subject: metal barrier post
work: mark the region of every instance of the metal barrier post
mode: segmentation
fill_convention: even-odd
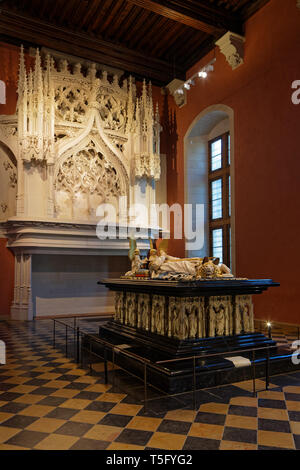
[[[107,351],[105,345],[104,347],[104,364],[105,380],[105,384],[109,383],[108,382],[108,377],[107,360]]]
[[[145,361],[144,366],[144,411],[147,411],[147,364]]]
[[[113,375],[113,380],[112,378],[113,388],[115,385],[115,350],[113,346],[112,355],[112,359]]]
[[[80,361],[80,331],[79,327],[77,327],[76,332],[77,339],[76,346],[76,362],[79,363]]]
[[[267,351],[266,364],[266,390],[268,390],[269,386],[269,367],[270,355],[270,351],[268,347]]]
[[[56,323],[54,318],[53,323],[53,346],[55,349],[55,338],[56,340],[55,336],[56,330],[55,332]]]
[[[193,409],[196,410],[196,368],[195,365],[196,367],[195,355],[193,358]]]
[[[66,330],[65,341],[66,339],[65,354],[67,358],[68,356],[68,327],[66,324]]]
[[[255,380],[256,376],[255,365],[255,350],[253,350],[252,359],[252,365],[253,381],[253,395],[255,398],[256,394],[256,385]]]
[[[73,320],[73,343],[74,357],[76,353],[75,354],[76,348],[76,317],[74,317]]]
[[[91,350],[92,352],[92,345],[90,341],[90,345],[89,358],[89,364],[91,376],[93,372],[91,360],[92,355]]]

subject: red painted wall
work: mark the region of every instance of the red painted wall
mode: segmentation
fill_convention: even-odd
[[[6,85],[6,104],[0,104],[0,114],[14,114],[16,106],[17,94],[16,96],[17,82],[19,49],[17,47],[1,43],[0,44],[0,80],[4,81]],[[9,315],[10,311],[10,306],[13,299],[14,275],[14,257],[11,251],[6,248],[7,239],[0,238],[0,315]]]
[[[235,155],[235,209],[236,231],[236,261],[237,275],[252,278],[272,278],[281,283],[281,287],[271,289],[255,299],[256,316],[300,324],[299,299],[299,238],[300,234],[298,217],[300,208],[299,187],[300,161],[299,155],[300,131],[300,106],[295,106],[291,100],[292,90],[291,85],[294,80],[300,80],[300,12],[294,0],[272,0],[246,23],[245,64],[233,71],[217,47],[215,69],[205,81],[198,80],[188,93],[188,104],[180,109],[176,108],[177,132],[177,170],[169,160],[168,196],[169,202],[184,202],[184,136],[196,116],[210,105],[223,104],[230,106],[234,111],[235,133],[234,143]],[[213,57],[212,52],[188,72],[187,77],[191,76]],[[184,255],[184,242],[173,245],[173,253]]]
[[[161,151],[167,154],[168,182],[168,204],[176,202],[184,203],[184,137],[193,120],[209,106],[216,104],[226,104],[234,110],[235,128],[234,148],[235,152],[235,209],[236,231],[236,261],[237,275],[253,278],[272,278],[281,283],[281,287],[272,289],[255,298],[256,317],[296,323],[300,323],[298,302],[299,280],[299,224],[297,218],[300,209],[298,192],[300,164],[299,151],[300,107],[292,104],[291,99],[292,92],[291,85],[294,80],[300,80],[300,11],[296,6],[296,0],[272,0],[246,23],[245,64],[233,71],[217,47],[215,69],[205,81],[198,80],[188,93],[188,104],[180,109],[176,107],[172,98],[163,97],[158,89],[154,90],[155,101],[159,101],[164,130],[161,137]],[[0,79],[5,80],[8,87],[8,104],[0,107],[0,114],[14,114],[16,99],[16,80],[18,64],[18,47],[0,45],[0,75]],[[7,289],[2,261],[10,256],[8,251],[2,249],[0,256],[0,308],[7,291],[12,292],[12,282]],[[171,246],[173,254],[184,256],[184,241],[174,241]],[[189,77],[213,57],[211,53],[188,72]],[[13,266],[8,261],[9,268],[13,273]]]
[[[0,316],[5,315],[9,315],[10,309],[11,304],[13,299],[14,275],[14,256],[11,251],[6,248],[6,239],[0,238]]]

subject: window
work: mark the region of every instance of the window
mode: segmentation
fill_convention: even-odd
[[[210,247],[210,256],[219,257],[220,261],[229,266],[231,265],[231,231],[230,227],[231,207],[231,192],[230,169],[230,134],[226,133],[208,142],[209,168],[208,180],[209,190],[209,225]]]

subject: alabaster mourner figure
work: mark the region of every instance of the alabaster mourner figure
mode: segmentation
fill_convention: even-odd
[[[125,277],[134,277],[138,271],[145,268],[146,262],[147,264],[147,259],[142,260],[140,256],[140,252],[139,249],[135,248],[134,253],[131,262],[131,270],[127,272],[126,271]]]

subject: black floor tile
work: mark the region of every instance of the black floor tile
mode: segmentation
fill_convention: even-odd
[[[200,438],[188,436],[186,440],[182,450],[218,450],[220,445],[220,441],[219,440]]]
[[[55,408],[55,409],[48,413],[45,417],[50,418],[54,418],[66,420],[70,419],[73,416],[77,413],[78,413],[78,410],[66,408]]]
[[[4,383],[0,383],[0,392],[5,392],[11,389],[12,388],[16,387],[16,384]],[[2,379],[0,375],[0,380]],[[0,395],[1,397],[1,393]]]
[[[19,393],[11,392],[7,391],[0,394],[0,401],[6,401],[8,402],[13,401],[22,396],[23,395]],[[15,386],[17,386],[16,384]]]
[[[226,415],[222,414],[212,413],[198,412],[197,416],[196,414],[195,422],[218,425],[225,425]]]
[[[94,392],[88,391],[82,391],[73,397],[73,399],[77,399],[92,400],[92,401],[95,400],[103,394],[101,393]]]
[[[58,397],[54,396],[47,396],[37,403],[40,405],[50,406],[57,407],[69,399],[66,398]]]
[[[25,409],[31,405],[26,404],[13,402],[10,402],[0,407],[0,412],[3,412],[16,414]]]
[[[25,428],[34,422],[39,418],[35,417],[34,417],[22,415],[17,415],[13,416],[7,420],[1,423],[1,426],[5,426],[10,427],[23,429]]]
[[[28,377],[35,378],[39,376],[40,374],[41,376],[41,372],[34,372],[32,371],[30,372],[30,371],[23,374],[20,375],[20,377]]]
[[[26,381],[26,385],[41,387],[42,386],[49,382],[49,380],[43,379],[33,378],[33,379],[27,382]]]
[[[270,379],[271,383],[277,385],[282,386],[297,385],[298,380],[299,382],[299,377],[298,379],[293,373],[293,375],[289,375],[273,376]]]
[[[248,406],[230,405],[229,407],[228,414],[238,415],[239,416],[243,416],[256,417],[257,415],[257,409],[256,407]]]
[[[95,401],[94,401],[85,408],[85,410],[94,411],[108,412],[117,404],[115,403],[107,402]]]
[[[28,448],[32,448],[36,445],[42,440],[48,436],[48,435],[49,434],[40,432],[24,430],[14,436],[7,441],[6,440],[5,444],[12,445],[20,446]]]
[[[59,378],[60,381],[64,381],[73,382],[73,381],[78,379],[79,377],[78,375],[64,374],[59,377]]]
[[[93,427],[93,425],[86,423],[74,422],[70,421],[68,422],[63,424],[60,428],[55,431],[55,434],[67,435],[72,436],[82,436],[87,432]]]
[[[125,443],[138,445],[142,446],[146,446],[146,445],[150,439],[152,437],[153,433],[149,431],[145,431],[130,429],[124,429],[115,441]]]
[[[105,425],[120,427],[126,427],[128,423],[132,420],[132,416],[128,416],[115,414],[107,414],[105,417],[100,420],[98,424]]]
[[[110,442],[102,441],[95,440],[86,438],[81,438],[68,450],[104,450],[109,446]]]
[[[273,451],[277,450],[282,451],[289,451],[294,449],[289,449],[277,447],[264,446],[260,445],[256,448],[259,450],[263,450],[267,451],[268,450]]]
[[[229,427],[225,427],[223,436],[223,440],[248,443],[255,444],[257,443],[257,431],[255,430],[244,429],[238,428]]]
[[[55,388],[45,387],[38,387],[38,388],[32,391],[31,394],[38,395],[44,395],[46,396],[51,394],[57,390]]]
[[[286,404],[284,400],[265,399],[258,398],[258,406],[260,407],[276,409],[286,409]]]
[[[291,432],[290,425],[288,421],[279,420],[265,419],[259,418],[258,421],[258,429],[261,430],[279,432],[289,433]]]
[[[285,399],[288,401],[300,401],[300,394],[292,393],[285,393]]]
[[[157,430],[157,432],[163,432],[168,433],[181,434],[186,435],[189,431],[192,423],[188,422],[169,420],[168,421],[167,419],[162,421]]]
[[[150,407],[148,407],[145,411],[144,406],[137,414],[137,416],[141,416],[159,418],[164,418],[166,414],[166,412],[154,410]]]
[[[63,388],[65,389],[69,389],[81,391],[85,389],[91,385],[88,383],[72,382],[70,383]]]
[[[300,411],[288,411],[288,413],[290,421],[293,421],[300,422]]]

